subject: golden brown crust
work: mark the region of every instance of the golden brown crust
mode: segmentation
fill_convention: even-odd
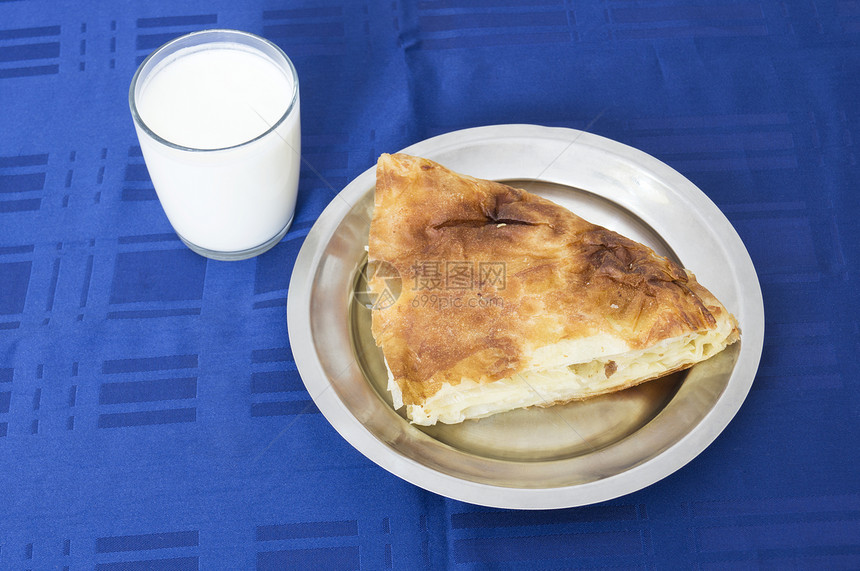
[[[396,268],[402,280],[402,294],[392,306],[373,311],[372,330],[407,404],[420,404],[447,383],[457,385],[463,377],[486,383],[507,377],[521,371],[536,348],[607,333],[623,338],[631,349],[645,348],[665,339],[713,328],[725,309],[690,273],[643,245],[580,218],[563,207],[528,192],[499,183],[460,175],[430,160],[399,154],[378,158],[375,209],[369,235],[369,260],[383,260]],[[456,280],[445,281],[455,264],[472,269],[471,284],[463,274]],[[503,264],[504,280],[481,271],[501,270]],[[372,280],[371,289],[384,287],[379,280]]]

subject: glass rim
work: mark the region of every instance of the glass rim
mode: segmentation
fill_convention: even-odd
[[[158,142],[171,148],[187,152],[204,153],[223,151],[247,146],[275,131],[292,113],[298,101],[299,95],[299,84],[297,72],[291,60],[281,48],[271,41],[255,34],[238,30],[216,28],[196,31],[173,38],[152,51],[138,66],[132,79],[129,89],[129,105],[133,120],[146,134]],[[208,35],[217,35],[239,37],[268,46],[274,50],[275,54],[283,58],[292,81],[292,96],[288,106],[280,118],[261,134],[240,143],[223,147],[211,148],[206,149],[186,146],[171,141],[163,137],[150,128],[140,115],[136,101],[136,90],[143,71],[153,59],[177,44],[198,36]],[[253,49],[268,59],[273,59],[258,47],[246,42],[244,45]],[[180,47],[175,50],[180,51],[184,47]],[[274,61],[276,65],[280,62]]]

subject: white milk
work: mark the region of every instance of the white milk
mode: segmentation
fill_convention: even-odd
[[[148,170],[164,210],[174,229],[186,242],[214,252],[234,252],[254,248],[272,239],[291,222],[295,206],[300,165],[300,123],[298,94],[290,115],[275,130],[256,140],[281,119],[291,103],[295,88],[292,77],[267,57],[239,44],[220,42],[180,50],[156,66],[140,87],[136,97],[137,110],[143,123],[159,137],[182,148],[176,148],[152,137],[136,124],[137,133]]]

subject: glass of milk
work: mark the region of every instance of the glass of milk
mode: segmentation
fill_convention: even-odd
[[[271,248],[286,234],[294,216],[300,167],[300,103],[298,78],[293,64],[280,48],[267,40],[248,33],[231,30],[207,30],[178,37],[159,48],[141,63],[130,85],[129,102],[140,146],[152,181],[167,218],[182,241],[195,252],[217,260],[237,260],[253,257]]]

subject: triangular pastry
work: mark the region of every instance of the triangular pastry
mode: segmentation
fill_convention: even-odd
[[[401,291],[394,300],[390,275],[380,272],[369,280],[370,291],[386,301],[375,306],[372,313],[372,333],[389,369],[389,388],[396,408],[406,405],[408,418],[416,424],[455,423],[523,407],[553,405],[616,391],[689,367],[716,354],[740,337],[737,322],[727,309],[687,271],[643,245],[583,219],[551,201],[504,184],[457,174],[430,160],[401,154],[383,155],[378,160],[375,207],[369,234],[368,263],[386,265],[389,273],[399,274]]]

